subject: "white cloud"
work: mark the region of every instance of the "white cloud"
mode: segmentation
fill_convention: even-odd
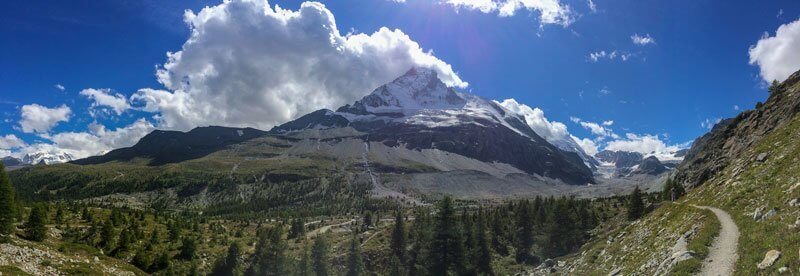
[[[765,81],[770,82],[774,80],[783,81],[800,68],[800,19],[793,22],[781,25],[774,36],[771,38],[767,32],[756,44],[751,46],[749,50],[750,64],[759,66],[761,76]]]
[[[23,105],[21,111],[21,118],[19,124],[23,132],[27,133],[31,133],[35,132],[42,133],[48,132],[51,128],[55,126],[60,122],[67,122],[71,114],[71,109],[65,105],[58,106],[60,107],[50,108],[37,104]]]
[[[593,0],[588,0],[587,3],[587,5],[590,11],[594,13],[595,12],[597,12],[597,7]]]
[[[342,35],[338,29],[333,15],[324,5],[314,2],[304,2],[298,11],[270,7],[265,0],[234,0],[204,9],[198,13],[187,11],[184,18],[191,30],[191,35],[178,52],[168,54],[168,61],[157,70],[157,79],[169,90],[142,89],[130,97],[136,108],[155,113],[159,127],[184,130],[203,125],[247,126],[266,129],[320,108],[333,108],[355,101],[379,86],[401,75],[413,66],[432,67],[447,85],[461,87],[467,86],[447,63],[435,57],[431,51],[426,51],[402,31],[383,28],[369,35],[364,33]]]
[[[598,153],[598,145],[592,140],[588,138],[581,138],[583,139],[573,136],[570,137],[590,156],[593,156]]]
[[[706,118],[705,120],[701,122],[700,126],[703,128],[710,130],[718,123],[722,120],[719,118]]]
[[[11,134],[8,134],[4,136],[0,136],[0,150],[9,150],[26,146],[26,143],[21,139],[16,136]],[[6,155],[1,155],[4,156]]]
[[[657,136],[655,135],[639,135],[631,133],[627,133],[625,139],[620,139],[611,141],[606,145],[605,150],[638,152],[646,156],[655,156],[660,160],[674,160],[681,158],[674,158],[674,153],[689,146],[689,143],[686,143],[678,145],[668,145]]]
[[[570,120],[588,130],[594,135],[595,135],[597,140],[602,140],[609,137],[615,139],[621,138],[610,129],[605,127],[613,125],[613,121],[605,121],[600,124],[593,122],[583,121],[582,119],[575,117],[570,117]]]
[[[125,96],[119,93],[114,93],[109,89],[99,89],[89,88],[80,91],[80,95],[87,97],[93,101],[92,108],[108,107],[114,111],[117,115],[121,115],[125,111],[131,108],[129,103]]]
[[[622,61],[627,61],[632,58],[634,54],[624,51],[610,50],[609,51],[603,50],[590,53],[587,57],[587,61],[594,63],[598,62],[602,60],[609,60],[609,61],[618,59]]]
[[[62,92],[65,91],[65,87],[63,85],[59,84],[55,84],[54,87],[58,90]]]
[[[650,44],[656,44],[655,39],[654,39],[648,34],[643,35],[635,34],[630,37],[633,43],[640,46],[644,46]]]
[[[739,111],[740,110],[740,106],[736,105],[734,105],[733,108],[735,111]]]
[[[500,17],[514,16],[518,10],[526,10],[537,15],[541,26],[549,24],[555,24],[564,26],[568,26],[575,21],[576,16],[569,6],[563,3],[559,0],[444,0],[443,3],[448,4],[458,9],[462,8],[480,11],[484,13],[497,13]]]
[[[561,141],[571,138],[566,126],[562,123],[554,121],[549,121],[544,115],[543,111],[538,108],[532,108],[527,105],[519,103],[514,99],[507,99],[502,102],[494,101],[509,110],[523,116],[530,127],[540,136],[550,142]]]
[[[64,132],[52,135],[42,134],[41,137],[50,141],[52,143],[37,143],[21,149],[15,152],[17,156],[23,156],[28,153],[43,152],[54,154],[66,153],[71,155],[76,158],[84,158],[90,156],[103,154],[113,149],[132,146],[140,139],[155,129],[151,123],[144,119],[140,119],[127,126],[118,128],[114,130],[107,130],[104,126],[94,123],[89,126],[90,132]]]

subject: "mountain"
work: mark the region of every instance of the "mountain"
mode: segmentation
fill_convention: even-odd
[[[643,159],[640,164],[639,163],[633,173],[647,174],[654,175],[658,175],[667,171],[669,169],[659,161],[659,159],[654,156],[650,156]]]
[[[68,162],[74,160],[73,156],[67,153],[63,152],[51,152],[41,151],[39,152],[29,153],[22,157],[22,163],[33,165],[46,164],[46,165],[63,163]]]
[[[637,152],[619,151],[615,151],[605,150],[597,153],[595,157],[597,160],[604,163],[611,164],[617,168],[630,168],[637,165],[642,162],[644,158],[642,154]]]
[[[544,140],[529,127],[523,117],[508,110],[496,103],[471,94],[458,92],[442,83],[434,70],[423,68],[412,68],[406,74],[387,84],[381,86],[360,100],[339,108],[335,112],[328,110],[319,110],[273,129],[270,133],[283,134],[300,131],[350,127],[367,135],[365,141],[381,143],[390,147],[401,147],[414,150],[434,149],[457,154],[484,162],[496,162],[508,164],[526,173],[557,179],[570,184],[584,184],[593,182],[591,171],[576,152],[563,150]]]
[[[5,157],[3,157],[2,160],[3,165],[7,167],[13,167],[26,165],[22,160],[9,156]]]
[[[43,197],[73,199],[96,198],[132,201],[142,204],[165,204],[178,208],[213,208],[220,212],[239,210],[253,211],[278,208],[316,208],[327,209],[360,204],[371,198],[399,198],[406,202],[448,194],[461,198],[502,198],[517,196],[574,194],[589,197],[616,193],[633,184],[588,187],[595,182],[592,170],[578,153],[562,149],[545,140],[529,127],[523,116],[512,112],[497,103],[445,86],[432,69],[414,68],[395,80],[379,87],[358,101],[333,110],[321,109],[265,131],[248,128],[202,127],[186,132],[157,130],[147,135],[131,147],[113,150],[104,155],[77,160],[61,165],[24,168],[10,173],[15,185],[24,198],[35,199]]]
[[[210,126],[212,127],[200,127],[187,132],[155,130],[144,137],[132,147],[113,150],[104,155],[91,157],[74,161],[71,163],[83,165],[99,164],[114,161],[130,161],[136,158],[144,158],[149,160],[149,165],[154,166],[184,161],[199,158],[220,150],[228,146],[265,135],[266,132],[250,128],[233,128]]]

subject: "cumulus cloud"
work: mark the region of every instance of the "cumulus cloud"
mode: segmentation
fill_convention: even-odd
[[[541,26],[549,24],[555,24],[564,26],[568,26],[575,21],[576,16],[569,6],[563,3],[559,0],[444,0],[444,3],[452,6],[458,9],[462,8],[467,9],[480,11],[484,13],[496,13],[502,17],[514,16],[520,10],[526,10],[537,15]]]
[[[131,108],[130,104],[125,96],[119,93],[114,93],[109,89],[99,89],[90,88],[81,90],[79,94],[88,98],[93,101],[92,108],[101,108],[105,107],[109,108],[114,111],[118,115],[120,115],[127,110]]]
[[[543,111],[538,108],[532,108],[527,105],[519,103],[514,99],[507,99],[501,102],[494,101],[509,110],[523,116],[530,127],[541,137],[551,142],[560,141],[571,138],[566,126],[562,123],[554,121],[549,121],[544,115]]]
[[[19,125],[24,133],[44,133],[48,131],[59,123],[68,121],[71,114],[71,109],[65,105],[53,108],[49,108],[38,104],[22,105],[21,112],[21,120],[19,121]]]
[[[63,85],[59,84],[55,84],[54,87],[55,88],[60,91],[62,92],[65,91],[65,87]]]
[[[574,136],[570,136],[588,155],[593,156],[598,153],[598,145],[592,140],[588,138],[579,138]]]
[[[0,150],[9,150],[24,147],[27,145],[24,141],[16,136],[11,134],[8,134],[4,136],[0,136]]]
[[[655,39],[653,39],[650,35],[650,34],[641,35],[637,34],[634,34],[630,37],[633,43],[640,46],[644,46],[650,44],[655,44]]]
[[[609,137],[615,139],[620,139],[619,135],[615,134],[611,129],[606,127],[612,125],[614,121],[605,121],[601,123],[589,122],[576,117],[570,117],[570,120],[588,130],[594,135],[597,136],[597,140],[602,140]]]
[[[783,81],[800,68],[800,19],[793,22],[781,25],[777,30],[775,36],[771,36],[767,33],[754,45],[749,48],[750,65],[759,65],[761,78],[770,83],[774,80]]]
[[[674,158],[674,153],[680,150],[688,147],[689,143],[677,145],[668,145],[657,136],[655,135],[639,135],[631,133],[627,133],[625,139],[621,139],[610,141],[604,149],[614,151],[624,151],[637,152],[647,156],[655,156],[661,160],[669,160],[680,159],[675,157]]]
[[[42,134],[41,138],[49,140],[50,143],[36,143],[24,148],[17,152],[17,155],[21,156],[28,153],[43,152],[54,154],[59,154],[66,153],[76,158],[84,158],[90,156],[103,154],[113,149],[132,146],[140,139],[155,129],[154,125],[148,121],[142,118],[127,126],[118,128],[113,130],[108,130],[102,125],[95,123],[90,124],[88,132],[64,132],[52,135]]]
[[[157,71],[157,78],[168,90],[142,89],[130,97],[136,108],[156,113],[155,117],[160,127],[184,130],[203,125],[249,126],[266,129],[320,108],[333,108],[355,101],[380,85],[390,81],[414,66],[433,68],[447,85],[463,88],[467,86],[448,64],[434,56],[433,51],[427,51],[401,31],[382,28],[372,34],[352,33],[341,35],[333,15],[322,3],[306,2],[296,11],[271,6],[264,0],[233,0],[211,7],[207,7],[197,13],[187,11],[184,17],[192,33],[179,52],[167,53],[168,59]]]

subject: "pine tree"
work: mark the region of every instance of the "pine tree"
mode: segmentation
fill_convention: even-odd
[[[297,265],[295,269],[295,275],[300,276],[309,276],[312,274],[311,271],[311,267],[309,257],[310,259],[308,247],[306,243],[304,243],[300,255],[301,253],[300,259],[297,263]]]
[[[361,254],[360,245],[357,234],[353,234],[350,244],[347,260],[348,264],[347,263],[348,269],[347,276],[356,276],[363,275],[365,271],[363,261]]]
[[[629,196],[628,201],[628,220],[634,220],[638,219],[643,216],[644,210],[644,204],[642,196],[641,191],[637,185]]]
[[[325,276],[329,275],[328,259],[328,246],[327,241],[324,234],[318,234],[315,239],[312,249],[312,267],[315,275],[320,276]]]
[[[491,252],[487,234],[487,228],[483,212],[482,211],[478,213],[477,221],[475,223],[475,246],[472,259],[475,267],[475,273],[482,275],[493,275],[494,273],[491,262],[492,260]]]
[[[224,258],[219,259],[212,270],[212,274],[216,276],[233,276],[240,275],[239,269],[241,265],[239,259],[241,253],[241,249],[238,243],[233,242],[229,247],[227,254]]]
[[[100,234],[101,239],[101,243],[100,245],[106,252],[110,253],[114,248],[116,241],[116,231],[111,220],[106,220],[102,227]]]
[[[26,232],[28,239],[35,241],[42,241],[46,238],[47,234],[47,229],[46,225],[47,221],[47,214],[46,207],[40,204],[36,204],[32,209],[27,221],[25,225]]]
[[[428,273],[430,251],[432,237],[431,224],[429,216],[426,210],[422,209],[417,209],[415,212],[415,219],[408,237],[411,242],[411,246],[408,254],[407,269],[408,275],[427,275]]]
[[[292,220],[291,225],[288,236],[289,239],[301,238],[301,237],[305,236],[305,224],[304,220],[300,218],[297,218]]]
[[[522,201],[516,209],[516,227],[515,238],[516,260],[519,263],[529,263],[533,260],[531,255],[530,250],[533,245],[533,228],[529,205],[528,201]]]
[[[256,247],[256,251],[253,255],[253,261],[250,268],[248,268],[247,275],[283,275],[287,274],[286,257],[287,243],[282,239],[283,232],[281,227],[277,227],[266,230],[260,230],[258,234],[259,240]]]
[[[197,244],[195,239],[189,237],[185,237],[182,241],[182,244],[180,249],[179,258],[185,260],[192,260],[195,258],[197,250]]]
[[[462,233],[455,218],[455,212],[452,199],[450,197],[446,197],[439,203],[430,255],[431,260],[430,267],[428,272],[437,275],[446,275],[452,272],[456,274],[464,272],[464,249],[462,239]]]
[[[777,93],[775,92],[779,92],[778,91],[780,84],[781,83],[776,80],[773,80],[770,85],[768,89],[768,91],[771,95]]]
[[[395,221],[390,245],[393,255],[397,256],[401,263],[405,261],[405,229],[404,220],[401,212],[397,211],[395,214]]]
[[[402,263],[396,255],[392,255],[392,256],[390,260],[390,264],[389,275],[394,276],[402,276],[406,275]]]
[[[502,219],[505,215],[500,213],[500,210],[492,213],[491,239],[492,247],[494,251],[503,256],[508,256],[508,248],[504,242],[504,238],[508,236],[507,229]]]
[[[7,235],[13,234],[15,228],[14,223],[17,217],[17,208],[14,189],[5,170],[4,164],[0,163],[0,243],[8,240]]]

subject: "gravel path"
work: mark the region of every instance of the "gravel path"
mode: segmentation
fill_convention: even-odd
[[[738,239],[740,235],[738,228],[728,213],[720,209],[706,206],[693,206],[693,207],[710,210],[716,215],[721,224],[721,230],[719,235],[715,240],[711,248],[709,253],[704,262],[701,271],[699,275],[733,275],[734,271],[735,263],[738,258],[737,248],[738,246]]]

